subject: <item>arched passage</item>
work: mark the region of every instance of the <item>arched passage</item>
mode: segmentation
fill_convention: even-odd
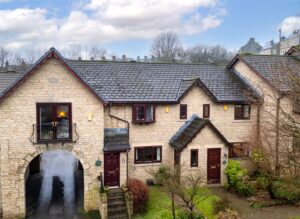
[[[32,159],[28,164],[24,174],[25,186],[25,192],[26,214],[27,218],[47,218],[47,216],[54,217],[72,217],[80,213],[80,211],[83,207],[84,191],[84,164],[72,153],[65,150],[54,150],[52,151],[46,151],[39,154]]]

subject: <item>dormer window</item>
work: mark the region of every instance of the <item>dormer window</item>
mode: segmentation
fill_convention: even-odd
[[[132,119],[134,123],[150,123],[155,121],[155,109],[153,105],[147,104],[136,104],[138,105],[133,105],[133,111],[132,109],[133,115],[133,119]]]

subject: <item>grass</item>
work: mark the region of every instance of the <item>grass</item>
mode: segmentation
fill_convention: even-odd
[[[171,198],[163,191],[161,187],[157,186],[152,186],[151,188],[150,186],[149,200],[147,206],[147,212],[140,214],[134,216],[134,219],[168,219],[172,218],[171,207]],[[197,206],[198,210],[202,213],[209,219],[215,219],[214,210],[214,203],[220,199],[221,198],[216,195],[212,194],[211,195],[208,188],[201,188],[201,193],[206,194],[210,194],[206,199],[199,202]]]
[[[210,194],[206,199],[203,200],[198,203],[197,206],[198,210],[202,213],[209,219],[215,219],[214,210],[214,206],[215,202],[220,200],[221,198],[218,196],[214,194],[211,194],[208,188],[201,188],[203,194]]]
[[[166,219],[170,218],[171,214],[171,200],[169,196],[158,186],[151,186],[150,189],[149,196],[149,200],[147,206],[147,212],[140,214],[134,216],[134,219],[159,219],[163,218]]]

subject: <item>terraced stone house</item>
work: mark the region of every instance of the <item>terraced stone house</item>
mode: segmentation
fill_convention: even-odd
[[[4,218],[24,217],[26,213],[26,194],[25,183],[32,173],[39,171],[39,157],[44,151],[63,150],[73,153],[80,162],[79,168],[83,170],[84,199],[84,210],[98,209],[99,176],[102,176],[104,185],[110,187],[119,187],[125,184],[128,178],[138,178],[144,181],[154,178],[148,173],[147,169],[156,169],[163,165],[181,164],[187,172],[202,171],[207,177],[207,184],[223,184],[226,180],[223,171],[230,157],[247,157],[251,152],[248,145],[253,135],[262,127],[260,122],[263,114],[259,112],[264,105],[262,100],[272,83],[273,76],[279,73],[270,66],[279,60],[284,59],[299,63],[295,56],[277,56],[239,55],[228,65],[203,64],[154,63],[117,61],[75,60],[66,60],[56,49],[52,48],[29,69],[22,72],[0,72],[0,161],[1,166],[0,185],[0,208]]]

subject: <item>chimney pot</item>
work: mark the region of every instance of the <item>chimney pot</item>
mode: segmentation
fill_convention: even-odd
[[[140,56],[137,56],[137,61],[140,61]]]

